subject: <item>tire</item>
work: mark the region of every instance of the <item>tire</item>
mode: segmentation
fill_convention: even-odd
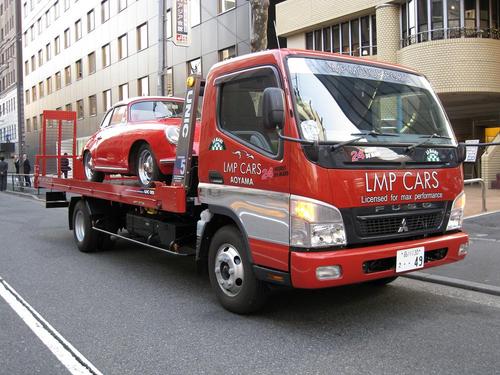
[[[390,277],[379,279],[368,281],[367,284],[379,287],[384,286],[394,281],[399,277],[397,276],[394,276]]]
[[[138,150],[136,154],[136,164],[135,162],[136,170],[136,175],[142,187],[154,187],[154,181],[159,181],[161,177],[161,174],[154,155],[149,145],[144,143]]]
[[[83,161],[83,166],[85,178],[89,181],[96,182],[101,182],[104,180],[105,174],[102,172],[96,171],[91,167],[93,167],[92,158],[90,151],[86,151],[84,154]]]
[[[263,305],[266,300],[268,292],[267,285],[263,282],[256,279],[250,262],[248,256],[248,250],[242,238],[242,234],[233,226],[229,225],[221,228],[216,232],[211,242],[209,250],[208,263],[209,276],[212,287],[219,301],[224,308],[232,312],[240,314],[248,314],[256,311]]]
[[[94,252],[99,251],[102,238],[99,232],[92,229],[92,223],[90,213],[84,200],[79,200],[75,206],[73,214],[73,231],[74,239],[79,250],[85,253]]]

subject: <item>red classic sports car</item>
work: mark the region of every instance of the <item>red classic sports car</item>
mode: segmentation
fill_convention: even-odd
[[[118,102],[106,113],[98,131],[88,140],[83,150],[82,158],[86,178],[91,181],[101,182],[107,174],[136,175],[142,186],[149,187],[153,186],[153,181],[168,180],[172,174],[183,109],[183,99],[170,97],[137,97],[124,101]],[[198,140],[193,145],[194,154],[198,154]],[[196,134],[199,130],[197,126],[195,133],[195,139],[200,139]]]

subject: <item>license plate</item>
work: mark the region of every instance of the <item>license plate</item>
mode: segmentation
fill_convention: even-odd
[[[397,251],[396,264],[396,273],[403,272],[418,269],[424,267],[424,247],[419,247],[415,248],[407,249]]]

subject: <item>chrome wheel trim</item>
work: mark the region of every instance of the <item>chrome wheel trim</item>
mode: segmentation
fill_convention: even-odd
[[[80,210],[78,210],[75,215],[74,226],[74,230],[76,237],[79,242],[82,242],[85,238],[85,232],[86,232],[85,228],[85,224],[84,213]]]
[[[139,155],[138,164],[138,176],[140,180],[143,185],[147,185],[151,182],[153,173],[154,163],[152,153],[148,149],[144,149]]]
[[[219,247],[216,254],[215,261],[215,273],[218,284],[222,291],[227,295],[231,297],[237,296],[242,291],[244,280],[244,272],[243,261],[237,249],[232,245],[226,243]]]
[[[84,163],[84,170],[87,180],[91,180],[93,177],[94,172],[93,171],[92,166],[93,168],[93,161],[90,152],[88,152],[85,154]]]

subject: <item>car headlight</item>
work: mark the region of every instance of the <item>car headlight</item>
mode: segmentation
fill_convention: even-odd
[[[297,247],[314,248],[346,245],[346,237],[344,223],[340,212],[336,207],[317,201],[305,198],[292,196],[290,205],[291,219],[291,245]]]
[[[463,220],[463,216],[465,205],[466,198],[463,190],[455,199],[451,208],[450,216],[446,230],[448,231],[450,230],[461,229]]]
[[[179,138],[179,127],[175,126],[167,126],[165,130],[165,135],[168,141],[172,144],[177,145]]]

